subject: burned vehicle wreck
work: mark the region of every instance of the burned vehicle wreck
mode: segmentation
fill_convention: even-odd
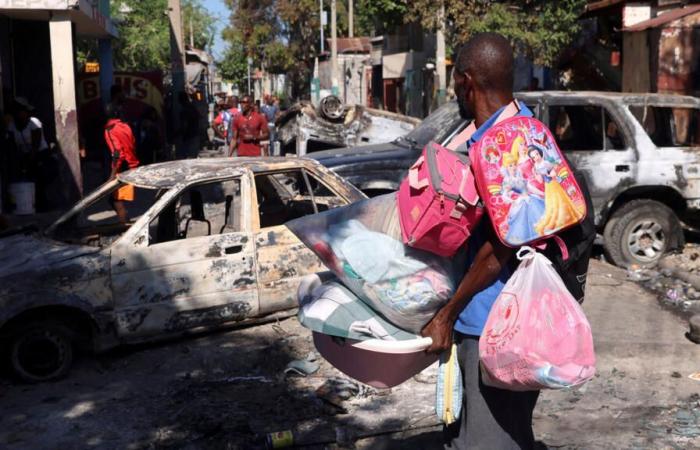
[[[420,119],[358,105],[344,105],[336,96],[328,96],[321,100],[317,109],[308,100],[297,103],[284,113],[276,122],[277,138],[280,142],[282,155],[295,154],[299,156],[321,150],[344,147],[350,147],[387,142],[404,135],[415,128],[421,121]]]
[[[231,323],[270,315],[296,307],[295,292],[301,277],[324,269],[319,260],[283,224],[289,220],[366,198],[354,187],[314,161],[298,158],[238,158],[185,160],[145,166],[121,174],[85,198],[42,233],[16,233],[0,239],[0,339],[13,372],[26,381],[41,381],[58,378],[70,369],[74,347],[100,352],[121,344],[155,340],[218,327]],[[134,201],[128,203],[129,221],[121,224],[109,203],[114,191],[128,185],[135,187]]]
[[[655,264],[665,252],[682,246],[684,241],[682,223],[697,226],[700,209],[700,99],[677,95],[592,92],[541,91],[515,94],[553,131],[559,145],[575,168],[585,177],[593,200],[595,221],[608,259],[619,266],[639,265],[646,266]],[[456,101],[441,106],[408,134],[389,143],[353,148],[328,150],[310,155],[370,195],[380,194],[397,189],[408,168],[419,156],[423,146],[432,140],[446,146],[468,123],[460,118]]]

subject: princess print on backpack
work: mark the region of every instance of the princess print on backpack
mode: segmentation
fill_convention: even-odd
[[[538,241],[581,222],[587,214],[584,197],[567,163],[546,126],[536,119],[518,116],[505,120],[493,126],[470,150],[477,185],[497,233],[503,243],[512,247]]]

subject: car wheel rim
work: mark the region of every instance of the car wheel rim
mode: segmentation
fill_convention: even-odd
[[[39,378],[47,378],[52,376],[59,371],[65,360],[67,351],[67,345],[62,337],[48,330],[45,330],[26,335],[18,345],[16,354],[16,358],[21,370],[32,377]]]
[[[628,249],[631,255],[636,259],[643,262],[652,262],[658,259],[665,249],[665,245],[666,237],[662,226],[657,222],[653,220],[644,220],[636,223],[632,226],[627,241]]]

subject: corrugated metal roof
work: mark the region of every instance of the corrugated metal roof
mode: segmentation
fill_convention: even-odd
[[[690,5],[684,7],[671,10],[653,18],[622,29],[622,31],[632,32],[641,31],[662,26],[673,21],[677,20],[692,14],[700,12],[700,5]]]
[[[339,54],[346,52],[367,53],[371,51],[372,47],[369,37],[355,37],[353,38],[337,38],[337,50]],[[331,46],[331,39],[326,39],[328,46],[329,50]]]

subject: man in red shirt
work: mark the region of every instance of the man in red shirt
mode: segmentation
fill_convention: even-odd
[[[109,180],[115,179],[118,173],[135,168],[140,164],[135,151],[136,145],[135,138],[129,125],[121,120],[119,107],[113,104],[109,104],[106,109],[107,118],[108,118],[105,128],[104,137],[112,157],[111,170]],[[124,202],[134,200],[134,185],[124,185],[114,193],[111,203],[121,223],[127,223],[127,211]]]
[[[263,156],[260,141],[266,140],[269,136],[269,131],[266,117],[259,113],[253,112],[253,106],[251,96],[245,95],[240,103],[243,112],[232,120],[232,132],[229,156]]]

